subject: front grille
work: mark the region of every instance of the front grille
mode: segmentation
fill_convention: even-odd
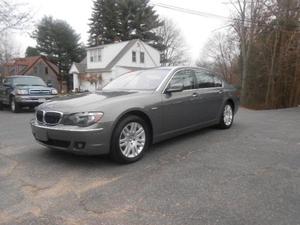
[[[30,94],[35,95],[49,95],[50,94],[50,90],[44,90],[34,89],[30,89]]]
[[[47,125],[55,125],[59,124],[62,118],[63,114],[60,112],[55,112],[51,111],[47,112],[47,111],[38,110],[36,113],[36,120],[40,123]]]
[[[39,110],[36,112],[36,118],[38,122],[43,123],[43,113],[44,115],[43,111]]]
[[[53,139],[49,139],[48,141],[37,140],[47,145],[59,147],[68,148],[70,145],[70,141],[57,140]]]
[[[55,125],[59,123],[62,117],[62,114],[58,112],[45,112],[44,119],[45,122],[50,125]]]

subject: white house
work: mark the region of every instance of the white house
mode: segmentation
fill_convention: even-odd
[[[106,84],[115,78],[125,73],[132,71],[160,66],[160,52],[154,48],[140,40],[136,39],[131,41],[120,42],[87,48],[87,56],[81,63],[73,63],[69,72],[73,77],[73,91],[94,91],[101,88]]]

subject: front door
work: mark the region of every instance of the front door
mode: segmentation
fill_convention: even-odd
[[[197,95],[195,87],[195,79],[194,70],[184,69],[183,70],[177,71],[172,78],[167,88],[175,85],[182,84],[183,90],[179,92],[164,93],[162,97],[163,117],[163,133],[167,133],[180,130],[187,127],[192,126],[195,122],[196,108],[197,100]]]
[[[5,104],[9,104],[9,97],[10,93],[12,90],[12,79],[10,78],[6,78],[8,79],[4,79],[3,82],[0,86],[0,101]]]

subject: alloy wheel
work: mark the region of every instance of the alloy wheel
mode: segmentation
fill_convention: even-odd
[[[138,156],[143,150],[145,145],[146,140],[146,136],[144,128],[140,123],[136,122],[131,122],[127,124],[126,124],[122,130],[119,139],[119,147],[123,155],[128,158],[134,158]]]
[[[226,105],[224,108],[223,117],[224,123],[226,126],[230,126],[232,122],[233,118],[233,114],[232,107],[230,105]]]

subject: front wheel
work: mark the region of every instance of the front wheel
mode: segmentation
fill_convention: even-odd
[[[139,117],[133,115],[125,118],[120,121],[117,126],[113,134],[111,146],[111,150],[110,154],[113,160],[122,163],[131,163],[136,161],[140,159],[148,148],[150,143],[149,144],[150,134],[148,124],[144,120]]]
[[[18,102],[15,101],[15,97],[12,97],[10,103],[10,107],[12,112],[17,113],[21,111],[21,108]]]
[[[233,123],[234,117],[233,107],[228,101],[223,108],[223,111],[220,119],[219,126],[222,129],[227,129],[231,127]]]

